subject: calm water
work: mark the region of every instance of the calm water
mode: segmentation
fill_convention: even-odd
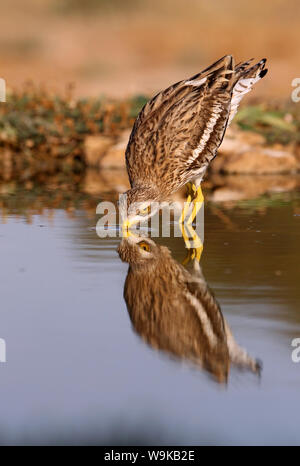
[[[95,230],[94,204],[79,196],[74,204],[56,192],[57,200],[40,188],[38,192],[15,190],[1,198],[2,222],[0,226],[0,294],[1,298],[0,337],[6,340],[8,362],[0,364],[0,442],[4,444],[68,443],[139,444],[300,444],[300,412],[299,408],[300,364],[293,363],[291,341],[300,336],[300,273],[299,264],[300,242],[300,193],[278,195],[238,205],[230,209],[221,205],[207,204],[205,210],[205,246],[201,261],[204,277],[215,295],[238,343],[263,362],[261,377],[232,367],[227,384],[220,384],[205,370],[177,360],[153,348],[134,332],[123,296],[123,291],[128,265],[120,260],[117,251],[119,239],[98,239]],[[181,238],[164,239],[157,241],[169,247],[175,260],[182,261],[186,252]]]

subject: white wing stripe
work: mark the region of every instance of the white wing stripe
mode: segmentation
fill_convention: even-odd
[[[236,113],[240,102],[244,96],[246,94],[252,90],[252,86],[258,81],[261,79],[258,73],[258,76],[254,78],[244,78],[237,82],[233,89],[232,99],[231,102],[230,115],[228,121],[228,125],[230,124]]]
[[[216,347],[218,341],[213,329],[212,324],[212,323],[209,318],[205,311],[204,307],[203,307],[195,296],[190,293],[188,293],[186,297],[190,303],[194,308],[195,309],[201,324],[204,332],[210,343],[212,347]]]
[[[195,80],[185,81],[185,84],[188,85],[195,86],[199,87],[200,86],[206,82],[207,78],[206,77],[199,80]]]
[[[222,106],[219,104],[215,104],[213,108],[212,114],[207,123],[201,138],[198,145],[193,151],[192,156],[188,159],[188,163],[192,163],[197,159],[199,155],[204,149],[216,124],[222,110]]]

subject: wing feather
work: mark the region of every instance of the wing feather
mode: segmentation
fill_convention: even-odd
[[[229,118],[228,125],[229,125],[236,114],[240,103],[243,97],[252,90],[253,85],[261,79],[267,72],[265,68],[266,59],[265,58],[248,70],[246,67],[250,62],[245,62],[241,67],[236,69],[237,74],[239,74],[239,78],[234,87],[233,88],[232,98]]]
[[[149,182],[149,178],[153,182],[161,183],[165,180],[165,186],[181,186],[204,171],[209,163],[213,159],[222,140],[229,121],[233,118],[240,100],[265,73],[264,67],[265,59],[249,69],[249,61],[240,64],[235,67],[233,57],[229,55],[223,57],[206,69],[190,78],[176,83],[158,94],[145,105],[135,122],[126,151],[126,162],[131,185]]]

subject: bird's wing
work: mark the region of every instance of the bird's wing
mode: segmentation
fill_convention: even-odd
[[[205,81],[206,77],[218,71],[224,67],[224,63],[228,61],[228,56],[225,56],[220,59],[204,70],[188,79],[180,81],[170,86],[166,89],[157,94],[150,100],[146,103],[140,112],[135,122],[132,132],[132,136],[137,136],[138,131],[143,132],[148,126],[150,120],[153,120],[152,123],[154,129],[156,127],[155,123],[159,124],[160,121],[172,106],[190,92],[192,88],[188,86],[200,87]]]
[[[194,275],[186,274],[186,286],[190,294],[200,303],[201,303],[202,313],[205,312],[208,322],[210,322],[210,326],[211,332],[220,344],[221,342],[226,343],[227,350],[232,363],[244,369],[248,368],[255,373],[259,373],[261,369],[259,361],[249,355],[246,350],[237,343],[228,324],[223,316],[220,306],[215,297],[212,291],[209,287],[202,273],[200,266],[198,264],[199,270],[194,271]],[[196,311],[201,307],[196,305],[195,307]],[[209,341],[213,342],[212,336]],[[197,313],[200,319],[199,310]],[[201,321],[204,321],[203,316]]]
[[[177,184],[183,184],[192,178],[198,176],[214,157],[218,148],[222,141],[228,122],[233,116],[242,97],[263,74],[264,60],[250,69],[248,61],[235,67],[233,57],[225,56],[205,70],[189,79],[177,83],[160,93],[147,103],[136,120],[126,151],[126,160],[131,182],[137,172],[141,178],[141,172],[151,170],[152,177],[157,169],[157,177],[176,177]]]
[[[243,63],[237,66],[235,70],[237,76],[239,76],[238,80],[233,88],[229,119],[228,120],[228,125],[229,125],[237,112],[238,106],[244,95],[251,91],[254,84],[264,77],[268,71],[265,67],[266,59],[262,59],[261,61],[250,68],[248,68],[249,64],[251,60]]]
[[[172,173],[184,183],[194,177],[198,177],[202,171],[204,172],[207,166],[214,156],[223,138],[229,116],[232,91],[235,81],[234,63],[232,56],[227,56],[218,64],[220,65],[206,76],[198,80],[189,80],[185,82],[189,92],[182,99],[176,102],[166,115],[157,132],[156,149],[156,160],[161,167],[160,173]]]
[[[203,276],[198,277],[189,275],[188,277],[187,275],[186,286],[189,294],[194,297],[193,302],[198,304],[194,307],[199,308],[201,307],[202,311],[206,316],[206,320],[210,323],[209,325],[214,335],[214,339],[219,342],[226,342],[226,335],[225,331],[224,318],[220,307],[212,291],[209,287]],[[200,318],[199,313],[197,313],[199,318]],[[202,319],[204,321],[203,316]]]
[[[191,149],[199,146],[201,135],[203,136],[202,145],[214,127],[213,121],[223,112],[223,120],[227,120],[231,89],[225,98],[225,90],[229,88],[228,83],[232,81],[233,69],[233,60],[231,56],[225,56],[206,69],[190,78],[177,83],[158,94],[145,105],[136,119],[129,141],[126,152],[126,160],[129,174],[131,178],[131,170],[136,171],[139,158],[143,159],[143,169],[149,164],[151,166],[156,160],[159,162],[164,159],[166,154],[181,158],[181,152],[185,152],[185,156],[191,161]]]

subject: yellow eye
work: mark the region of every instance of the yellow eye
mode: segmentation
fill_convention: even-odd
[[[141,209],[139,213],[142,215],[146,215],[150,213],[150,205],[149,205],[143,209]]]
[[[143,241],[142,240],[139,244],[138,242],[138,246],[143,250],[147,252],[151,251],[150,250],[150,246],[147,242]]]

